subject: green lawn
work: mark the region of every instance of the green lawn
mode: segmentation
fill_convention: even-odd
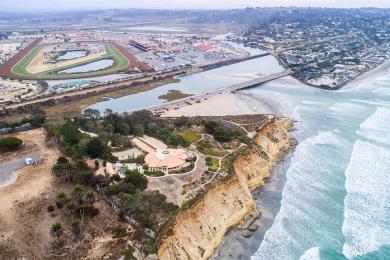
[[[191,143],[198,141],[201,137],[200,135],[190,131],[187,131],[179,133],[184,139],[186,142],[190,144]]]
[[[99,76],[111,74],[118,72],[126,68],[131,62],[118,50],[111,44],[105,44],[105,46],[107,53],[100,57],[86,61],[77,63],[71,65],[58,68],[39,73],[33,74],[28,72],[26,68],[34,58],[41,50],[45,46],[38,46],[33,49],[22,59],[12,68],[12,72],[17,76],[21,76],[22,78],[37,79],[68,79],[83,78]],[[83,65],[100,60],[105,59],[110,59],[110,58],[114,60],[114,65],[109,68],[97,71],[81,73],[63,74],[56,74],[56,72],[67,69]]]
[[[210,171],[214,171],[214,172],[218,170],[219,166],[219,160],[217,158],[213,157],[207,157],[206,160],[206,164],[208,167]]]

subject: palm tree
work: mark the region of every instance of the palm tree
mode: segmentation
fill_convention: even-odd
[[[65,211],[68,213],[66,214],[73,215],[77,209],[77,205],[76,202],[75,202],[72,200],[68,202],[65,206]]]
[[[59,191],[58,193],[57,191],[56,198],[56,204],[58,208],[62,208],[67,201],[68,201],[68,197],[67,193],[63,191]]]
[[[71,224],[72,228],[72,230],[75,232],[73,233],[79,234],[81,229],[81,224],[80,220],[76,219],[74,220],[73,220]]]
[[[85,200],[90,208],[91,206],[92,208],[92,206],[95,201],[96,197],[94,192],[92,191],[88,191],[85,195]]]
[[[80,185],[76,185],[73,189],[72,194],[75,200],[80,204],[82,204],[83,200],[84,192],[84,188]]]
[[[60,222],[56,222],[51,226],[50,231],[50,233],[55,236],[58,237],[60,237],[62,233],[62,224]]]

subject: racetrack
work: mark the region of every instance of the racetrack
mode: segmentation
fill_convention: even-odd
[[[26,69],[29,65],[40,52],[44,46],[40,46],[38,45],[41,40],[39,39],[29,45],[15,56],[2,67],[0,69],[0,76],[19,79],[40,80],[53,80],[87,78],[129,71],[134,71],[136,67],[141,71],[150,71],[151,68],[139,61],[123,47],[115,43],[103,43],[107,53],[104,55],[96,58],[50,70],[37,73],[31,73]],[[104,59],[110,59],[114,60],[114,64],[111,67],[96,71],[77,73],[71,73],[67,74],[63,73],[57,73],[60,71],[84,65]]]

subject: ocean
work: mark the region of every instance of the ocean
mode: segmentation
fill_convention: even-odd
[[[233,253],[241,255],[240,259],[264,260],[283,259],[390,259],[390,78],[390,63],[369,73],[338,91],[327,91],[309,87],[289,77],[276,80],[245,91],[239,91],[237,96],[250,107],[262,107],[279,108],[275,111],[262,111],[291,117],[296,120],[295,129],[292,133],[298,144],[292,155],[289,155],[288,163],[281,168],[274,183],[260,191],[256,200],[261,201],[259,210],[265,213],[262,230],[245,243],[233,235],[226,238],[221,250],[226,252],[234,258]],[[199,93],[251,79],[259,74],[281,72],[283,69],[273,57],[269,56],[182,77],[179,83],[169,84],[149,91],[97,103],[89,107],[102,110],[108,107],[117,112],[122,112],[158,104],[164,102],[157,97],[172,89],[180,90],[186,93]],[[217,253],[214,259],[226,259]],[[260,207],[269,203],[268,209]],[[247,254],[240,254],[243,249]]]
[[[270,95],[278,98],[284,108],[283,113],[294,118],[297,122],[293,134],[298,143],[286,173],[286,182],[283,189],[280,209],[275,218],[273,223],[259,243],[258,251],[252,255],[251,260],[271,259],[390,259],[390,66],[385,64],[381,68],[348,85],[340,91],[328,91],[310,88],[292,79],[280,79],[250,90],[253,95]]]

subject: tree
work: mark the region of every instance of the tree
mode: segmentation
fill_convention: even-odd
[[[63,124],[60,130],[62,136],[64,141],[69,144],[76,144],[79,142],[80,138],[80,133],[75,123],[71,122],[65,122],[67,123]]]
[[[100,116],[100,111],[95,109],[87,108],[89,109],[85,109],[83,112],[83,113],[86,117],[90,117],[92,118]]]
[[[124,181],[127,183],[131,183],[137,189],[141,190],[145,190],[147,186],[148,182],[147,178],[136,170],[126,170],[125,172],[126,176]]]
[[[134,124],[133,131],[134,136],[142,137],[144,134],[144,127],[140,124],[136,124],[135,126]]]
[[[123,135],[128,135],[130,131],[130,128],[128,124],[126,123],[122,123],[120,126],[120,134]]]
[[[226,130],[225,129],[222,125],[222,124],[216,121],[204,121],[204,125],[206,132],[212,135],[217,141],[222,142],[227,142],[231,141],[234,135],[233,132]]]
[[[100,165],[98,160],[95,160],[94,164],[95,162],[95,170],[98,170]]]
[[[76,205],[75,201],[71,200],[67,202],[64,209],[65,209],[66,213],[70,215],[72,215],[76,212],[77,208],[77,203]]]
[[[113,181],[118,182],[122,179],[121,178],[119,174],[114,174],[114,176],[113,174],[111,178],[112,180]]]
[[[95,137],[96,138],[92,138],[87,144],[86,151],[88,155],[92,158],[97,158],[103,155],[104,151],[104,148],[102,143],[99,138]]]
[[[34,127],[38,127],[43,125],[45,123],[46,119],[46,113],[40,108],[41,107],[35,106],[31,108],[28,111],[30,115],[30,122]]]
[[[62,208],[68,200],[68,196],[66,192],[62,191],[58,191],[60,192],[57,192],[56,197],[56,204],[58,208]]]
[[[114,128],[111,124],[107,124],[104,128],[106,132],[107,132],[111,134],[113,133],[114,129]]]
[[[105,115],[109,115],[113,113],[113,110],[109,108],[106,108],[104,112]]]
[[[62,233],[62,224],[60,222],[56,222],[53,224],[52,225],[50,229],[50,233],[55,236],[58,237],[60,237]]]
[[[187,117],[182,116],[174,121],[174,125],[177,127],[189,127],[191,124],[190,119]]]
[[[72,193],[72,195],[75,200],[80,204],[82,204],[84,195],[84,189],[81,185],[77,185],[73,188]]]
[[[80,220],[76,219],[72,221],[71,224],[72,230],[75,234],[79,234],[81,230],[81,224]]]
[[[43,110],[39,109],[40,110],[34,110],[31,115],[31,123],[34,127],[38,127],[43,125],[46,121],[46,114]]]
[[[91,207],[95,201],[96,197],[94,192],[92,191],[88,191],[85,195],[85,201],[89,207]]]
[[[135,160],[135,163],[139,164],[143,164],[145,159],[146,154],[145,156],[145,154],[140,154],[135,158],[134,162]]]
[[[60,164],[66,164],[70,161],[65,157],[61,156],[59,158],[58,156],[57,163]]]

